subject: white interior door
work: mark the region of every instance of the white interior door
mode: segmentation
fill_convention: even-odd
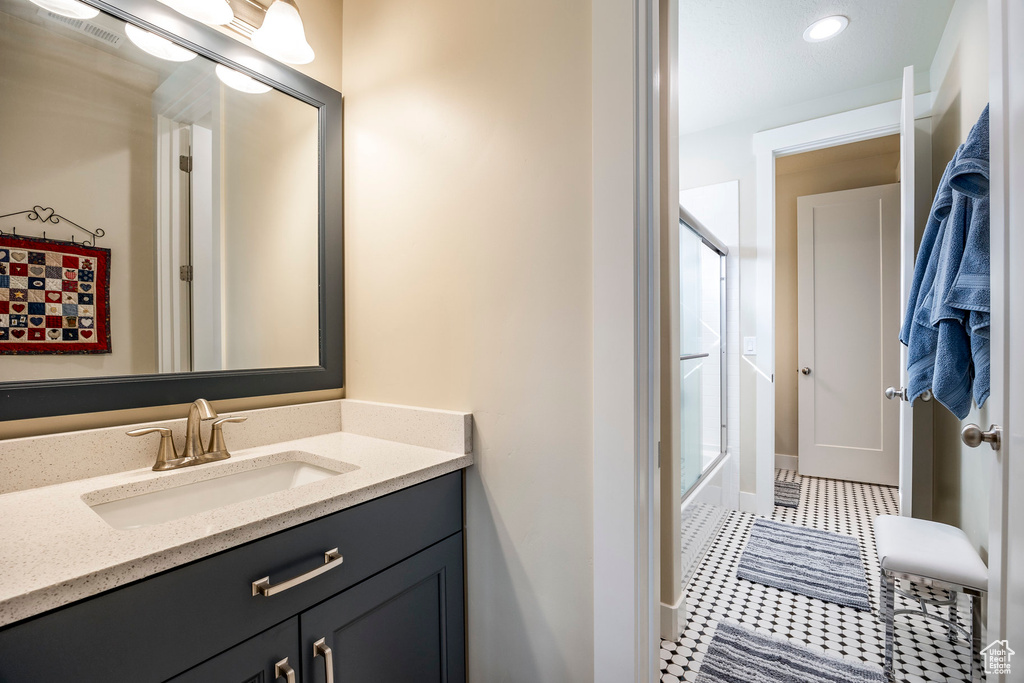
[[[914,270],[915,246],[915,153],[914,66],[908,66],[904,68],[900,128],[901,133],[900,160],[900,321],[907,306]],[[899,507],[901,516],[912,516],[913,453],[913,410],[909,401],[899,400]],[[900,387],[909,387],[909,376],[907,371],[908,349],[898,341],[898,336],[887,339],[887,343],[900,348],[900,367],[899,371]],[[886,382],[893,382],[897,378],[895,374],[886,377]]]
[[[900,184],[892,184],[802,197],[798,198],[798,261],[799,469],[802,475],[893,485],[899,484],[899,408],[883,396],[886,378],[898,376],[900,305],[899,296]]]

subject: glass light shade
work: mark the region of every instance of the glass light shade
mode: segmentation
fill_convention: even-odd
[[[227,0],[158,0],[163,4],[188,17],[212,25],[221,25],[230,23],[235,18]]]
[[[229,67],[219,64],[215,68],[216,76],[226,85],[234,89],[245,93],[254,94],[262,94],[270,91],[271,87]]]
[[[196,58],[197,54],[160,36],[131,24],[125,24],[125,30],[126,34],[133,44],[149,54],[164,60],[175,62],[185,62]]]
[[[59,15],[76,19],[90,19],[95,17],[99,14],[99,10],[91,6],[76,0],[32,0],[33,3],[42,8]]]
[[[297,7],[289,0],[275,0],[267,11],[262,26],[252,35],[252,43],[258,50],[280,61],[291,64],[305,64],[314,60],[314,52],[306,40],[303,26]]]
[[[848,26],[849,22],[847,17],[840,15],[835,15],[820,19],[812,24],[804,31],[803,36],[804,40],[808,42],[821,42],[829,39],[839,34]]]

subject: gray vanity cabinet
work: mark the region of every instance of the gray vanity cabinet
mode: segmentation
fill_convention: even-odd
[[[465,682],[462,472],[454,472],[283,531],[37,617],[0,629],[0,683],[91,682],[270,683],[274,680],[274,664],[287,657],[297,683],[333,683],[325,674],[325,656],[313,657],[313,644],[321,638],[330,650],[337,683],[404,681]],[[254,595],[253,584],[264,577],[280,590],[271,596]],[[343,559],[325,570],[326,552],[336,546]]]
[[[463,566],[462,534],[457,534],[306,612],[301,615],[303,682],[308,683],[355,682],[378,683],[451,683],[465,680],[462,570]],[[326,678],[327,665],[332,667],[333,678]],[[327,658],[323,645],[331,652]],[[320,650],[315,646],[323,639]]]

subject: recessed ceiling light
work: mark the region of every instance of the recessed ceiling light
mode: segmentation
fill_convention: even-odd
[[[218,64],[215,69],[216,76],[226,85],[234,89],[245,93],[254,94],[262,94],[270,91],[271,87],[254,79],[247,75],[223,65]]]
[[[189,61],[197,57],[197,54],[160,36],[131,24],[125,24],[125,32],[131,42],[144,51],[158,58],[174,62],[182,62]]]
[[[808,42],[821,42],[829,39],[839,34],[848,26],[849,22],[847,17],[840,15],[835,15],[823,18],[813,23],[804,31],[803,36],[804,40]]]

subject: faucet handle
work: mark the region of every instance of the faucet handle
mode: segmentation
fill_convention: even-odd
[[[126,432],[126,435],[136,437],[146,435],[153,433],[159,433],[162,437],[169,437],[173,434],[171,428],[161,427],[147,427],[145,428],[138,428]]]
[[[164,427],[148,427],[131,430],[125,433],[129,436],[136,437],[156,433],[160,434],[161,438],[156,461],[152,469],[155,471],[162,471],[176,468],[183,465],[182,460],[177,453],[173,442],[171,429]]]
[[[229,458],[230,454],[226,447],[223,434],[223,424],[228,423],[240,423],[247,420],[247,416],[232,416],[217,419],[213,422],[206,457],[209,460],[217,460]],[[217,456],[212,459],[208,456]]]
[[[215,428],[223,423],[240,423],[244,422],[248,419],[247,416],[228,416],[230,417],[219,418],[212,423]]]

